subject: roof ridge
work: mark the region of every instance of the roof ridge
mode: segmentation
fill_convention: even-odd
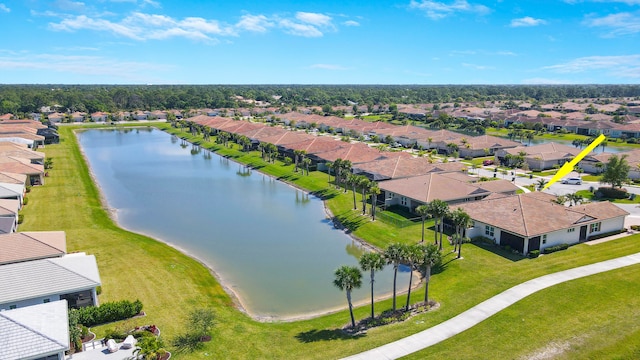
[[[394,178],[398,167],[401,159],[401,157],[397,157],[396,159],[396,163],[392,172],[392,174],[391,178]]]
[[[522,203],[522,196],[519,195],[518,197],[518,201],[522,218],[525,234],[528,238],[529,235],[529,232],[524,212],[524,207]]]
[[[42,259],[56,266],[66,270],[79,276],[93,283],[99,283],[94,280],[89,278],[86,276],[75,271],[64,266],[53,261],[51,260],[53,259]],[[87,256],[91,256],[89,255],[84,255]],[[63,258],[59,258],[57,259],[61,259]]]
[[[34,240],[35,241],[53,249],[64,254],[66,254],[66,252],[42,241],[27,234],[23,232],[20,232],[16,234],[20,234]]]
[[[2,312],[0,312],[0,317],[2,317],[11,322],[23,328],[44,338],[64,348],[68,347],[67,346],[66,344],[62,344],[48,336],[28,326],[2,314]]]

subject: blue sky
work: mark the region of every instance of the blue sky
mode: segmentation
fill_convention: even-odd
[[[295,1],[115,0],[76,1],[70,0],[0,0],[0,83],[129,84],[531,84],[640,83],[640,0],[490,1],[477,0],[317,1],[299,0]]]

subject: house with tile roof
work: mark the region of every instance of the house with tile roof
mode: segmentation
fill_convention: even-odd
[[[450,204],[457,204],[480,200],[494,193],[507,194],[515,194],[518,189],[515,185],[506,180],[497,180],[482,182],[476,182],[478,179],[459,172],[433,172],[424,175],[385,181],[378,183],[382,194],[379,198],[384,199],[385,206],[401,205],[413,212],[417,206],[427,204],[436,199],[442,200]]]
[[[66,235],[64,231],[43,231],[41,232],[22,232],[0,235],[0,265],[51,258],[63,257],[66,253]]]
[[[491,239],[501,246],[507,246],[525,255],[534,250],[543,250],[548,247],[564,244],[576,244],[580,242],[587,241],[594,236],[623,229],[625,217],[630,214],[610,202],[596,202],[574,206],[565,206],[554,202],[555,196],[539,192],[528,193],[507,196],[495,194],[480,201],[456,205],[451,208],[462,208],[470,216],[474,223],[472,228],[467,229],[466,236],[471,238],[483,236]]]
[[[432,163],[430,159],[422,157],[397,157],[393,158],[388,158],[374,161],[354,164],[352,169],[354,174],[364,175],[371,180],[376,181],[381,181],[423,175],[433,172],[461,172],[465,170],[466,166],[459,162],[452,162],[444,163],[438,162]]]
[[[6,156],[4,157],[0,157],[0,172],[17,173],[26,175],[28,178],[28,184],[33,185],[44,185],[44,166],[40,164],[34,164],[30,162],[30,160],[17,157]]]
[[[82,253],[76,253],[63,256],[29,261],[11,263],[0,266],[0,310],[19,308],[66,299],[70,308],[89,306],[98,306],[98,300],[96,289],[101,283],[95,256]]]
[[[553,168],[556,165],[561,165],[577,156],[582,150],[572,146],[550,142],[533,146],[521,146],[513,148],[499,150],[495,154],[498,161],[502,164],[509,164],[508,155],[517,156],[523,152],[524,159],[531,170],[544,170]]]
[[[0,312],[0,358],[10,360],[61,360],[65,359],[65,351],[70,350],[69,337],[68,312],[67,302],[63,300],[39,304],[25,308],[18,308]]]

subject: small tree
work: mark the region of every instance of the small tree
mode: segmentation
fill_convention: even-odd
[[[618,188],[622,187],[623,182],[625,182],[628,178],[630,167],[626,159],[628,155],[624,154],[619,157],[616,155],[612,155],[607,162],[605,170],[600,181],[601,183],[610,184],[614,188],[618,187]]]

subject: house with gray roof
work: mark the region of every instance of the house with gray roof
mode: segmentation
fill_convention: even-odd
[[[4,360],[65,360],[65,351],[70,349],[69,339],[68,312],[67,302],[63,300],[44,303],[24,308],[0,311],[0,358]]]
[[[70,307],[98,306],[98,301],[96,289],[101,283],[95,256],[82,253],[75,253],[61,257],[49,258],[38,260],[12,263],[0,266],[0,310],[19,308],[66,299]]]
[[[468,213],[474,223],[472,228],[467,229],[466,236],[471,238],[481,236],[492,239],[497,244],[504,246],[508,245],[512,249],[524,254],[537,250],[543,250],[548,247],[563,244],[576,244],[580,242],[587,241],[594,236],[623,229],[625,218],[630,213],[607,201],[569,206],[555,203],[555,196],[540,192],[533,192],[508,196],[494,194],[480,201],[456,205]]]

